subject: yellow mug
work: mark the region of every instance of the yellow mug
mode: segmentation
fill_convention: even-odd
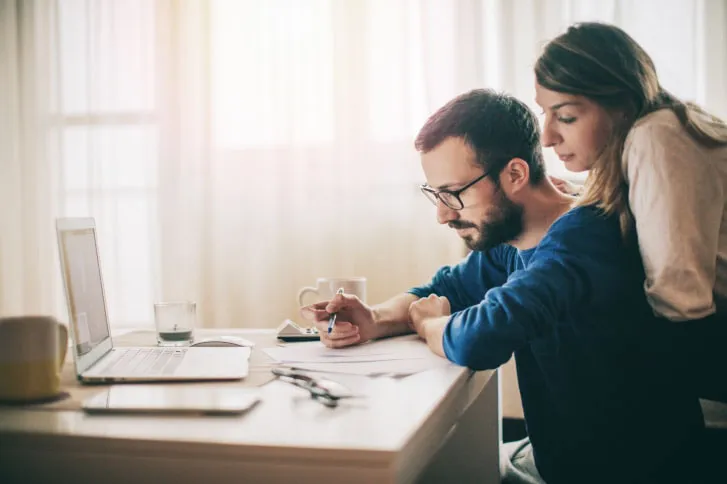
[[[20,316],[0,318],[0,401],[11,402],[21,402],[47,399],[57,396],[60,392],[60,374],[65,360],[68,341],[68,329],[51,316]]]

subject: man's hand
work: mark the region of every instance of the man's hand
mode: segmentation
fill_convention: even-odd
[[[378,337],[378,329],[375,322],[375,315],[373,310],[354,295],[338,294],[332,300],[320,302],[301,308],[300,313],[307,320],[314,322],[319,332],[321,341],[325,345],[332,348],[338,348],[362,343]],[[328,334],[328,322],[332,313],[337,313],[336,322],[330,334]]]
[[[409,309],[409,315],[412,329],[417,332],[421,338],[425,339],[424,324],[427,319],[432,319],[451,315],[450,303],[446,297],[431,294],[426,298],[422,298],[412,303]]]
[[[435,354],[445,357],[443,346],[443,336],[451,311],[450,303],[446,297],[431,294],[426,298],[419,299],[411,304],[409,310],[410,322],[411,326]]]

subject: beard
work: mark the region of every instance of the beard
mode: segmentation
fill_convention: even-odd
[[[456,220],[449,222],[450,227],[456,229],[473,228],[477,229],[477,235],[465,235],[461,237],[469,249],[476,251],[484,251],[505,243],[515,240],[523,231],[523,208],[513,202],[498,188],[493,206],[488,212],[488,218],[479,225],[468,221]]]

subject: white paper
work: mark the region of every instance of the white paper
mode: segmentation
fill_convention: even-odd
[[[435,368],[449,365],[450,363],[445,359],[432,355],[432,358],[405,359],[399,360],[356,362],[322,363],[307,363],[291,364],[285,365],[298,370],[336,374],[341,374],[371,376],[378,376],[401,377],[410,375]]]
[[[306,371],[355,375],[377,376],[405,376],[450,364],[446,359],[433,354],[426,344],[415,335],[406,335],[339,349],[328,348],[319,342],[292,343],[283,347],[267,348],[262,350],[282,365]]]

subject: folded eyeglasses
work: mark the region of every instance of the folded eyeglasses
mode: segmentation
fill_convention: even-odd
[[[308,391],[313,399],[318,401],[328,407],[336,407],[341,399],[355,397],[347,387],[337,382],[328,379],[316,378],[303,374],[289,368],[276,367],[271,370],[274,375],[280,380],[304,389]]]

